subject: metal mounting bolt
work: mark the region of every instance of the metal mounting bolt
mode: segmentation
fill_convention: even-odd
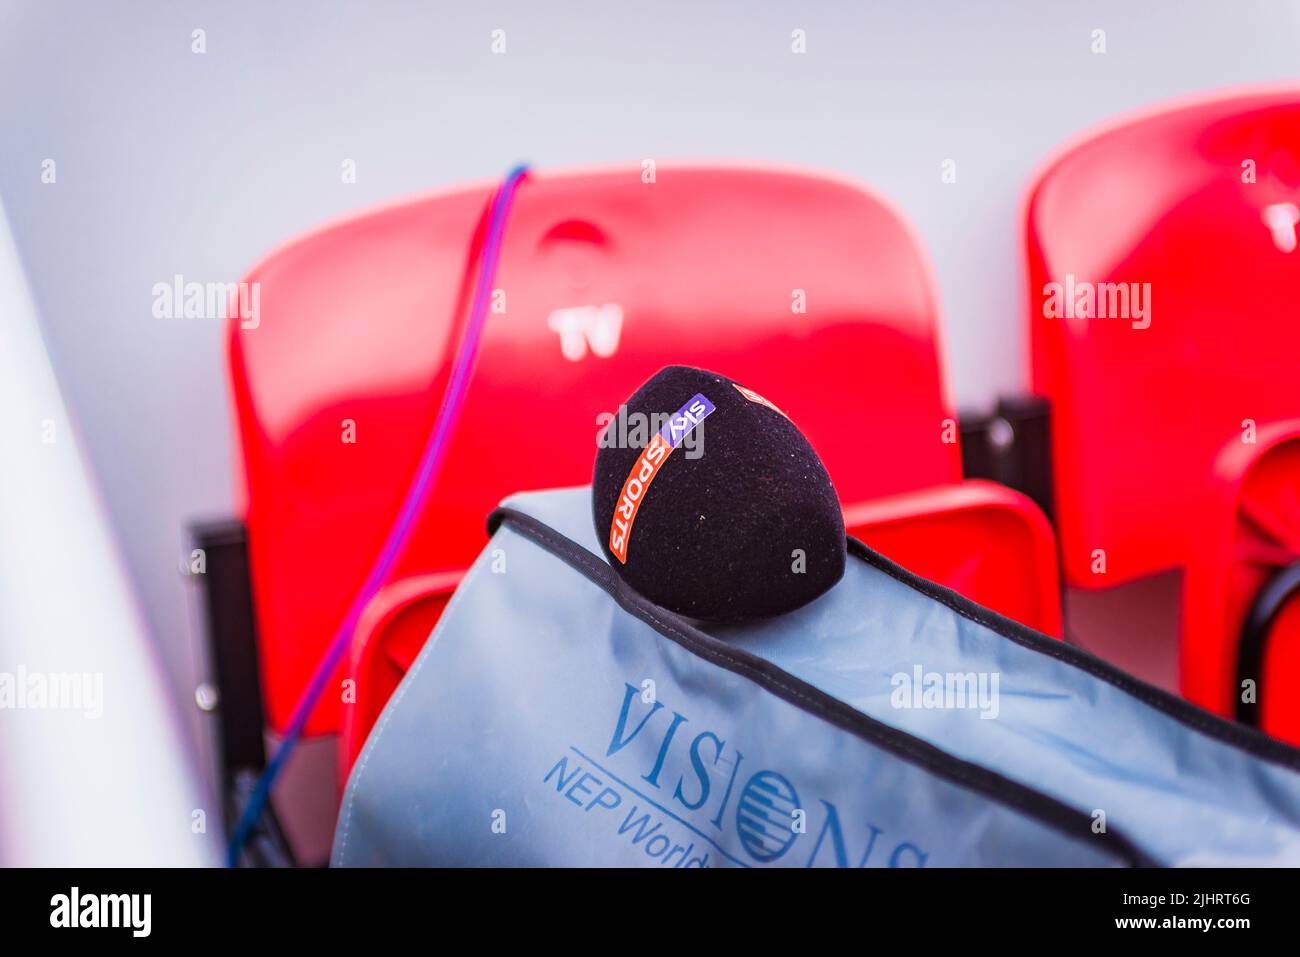
[[[194,694],[196,706],[203,712],[212,712],[218,707],[219,697],[217,689],[209,683],[205,682],[197,686]]]
[[[1009,421],[1002,417],[997,417],[990,422],[987,434],[987,441],[992,450],[1000,454],[1004,453],[1014,445],[1015,439],[1015,430]]]

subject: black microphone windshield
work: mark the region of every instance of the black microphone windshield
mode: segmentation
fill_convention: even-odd
[[[694,368],[674,366],[661,370],[637,390],[602,433],[593,476],[593,510],[596,529],[609,563],[633,589],[660,606],[704,621],[743,622],[791,611],[822,594],[842,577],[846,560],[846,540],[840,504],[827,472],[806,438],[779,408],[760,395],[723,376]]]

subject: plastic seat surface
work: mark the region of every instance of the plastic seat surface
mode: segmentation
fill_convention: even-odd
[[[951,409],[941,368],[943,351],[935,292],[927,261],[911,229],[879,196],[842,179],[777,169],[659,164],[653,184],[643,181],[641,166],[533,173],[519,189],[506,230],[494,297],[469,394],[436,491],[391,580],[464,569],[485,542],[484,517],[504,496],[519,490],[589,482],[600,417],[665,364],[686,363],[717,370],[768,396],[799,423],[823,458],[843,502],[852,503],[960,479],[959,447],[941,440]],[[231,324],[230,361],[242,454],[241,475],[269,725],[279,730],[365,576],[395,516],[437,411],[468,303],[494,183],[484,182],[364,214],[293,241],[257,265],[245,279],[261,283],[261,322],[255,329]],[[341,696],[328,693],[308,724],[309,735],[339,729]]]
[[[1300,344],[1294,292],[1300,272],[1295,230],[1300,207],[1300,92],[1273,90],[1192,102],[1119,121],[1059,152],[1032,184],[1026,207],[1029,317],[1034,387],[1052,400],[1058,533],[1068,582],[1083,587],[1102,587],[1184,563],[1216,461],[1225,443],[1245,436],[1249,425],[1300,415],[1295,363]],[[1109,282],[1149,292],[1146,315],[1136,317],[1132,298],[1125,318],[1121,290],[1104,290],[1109,317],[1085,316],[1087,291]],[[1074,316],[1046,317],[1049,283],[1074,285]],[[1094,572],[1097,549],[1105,551],[1105,575]]]

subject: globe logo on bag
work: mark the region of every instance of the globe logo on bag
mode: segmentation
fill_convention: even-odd
[[[790,782],[784,776],[772,771],[764,770],[753,775],[742,790],[736,813],[737,832],[746,851],[757,861],[766,862],[777,859],[789,849],[797,836],[791,825],[793,813],[800,807],[798,795]]]

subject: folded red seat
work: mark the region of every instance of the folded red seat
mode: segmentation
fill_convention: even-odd
[[[1300,332],[1294,293],[1300,272],[1296,232],[1300,202],[1300,90],[1292,88],[1204,98],[1122,119],[1061,149],[1033,181],[1026,204],[1028,302],[1034,386],[1052,401],[1058,531],[1067,583],[1098,589],[1174,567],[1184,572],[1181,673],[1185,695],[1211,709],[1257,723],[1275,735],[1300,743],[1300,605],[1295,600],[1300,573],[1300,396],[1296,369]]]

